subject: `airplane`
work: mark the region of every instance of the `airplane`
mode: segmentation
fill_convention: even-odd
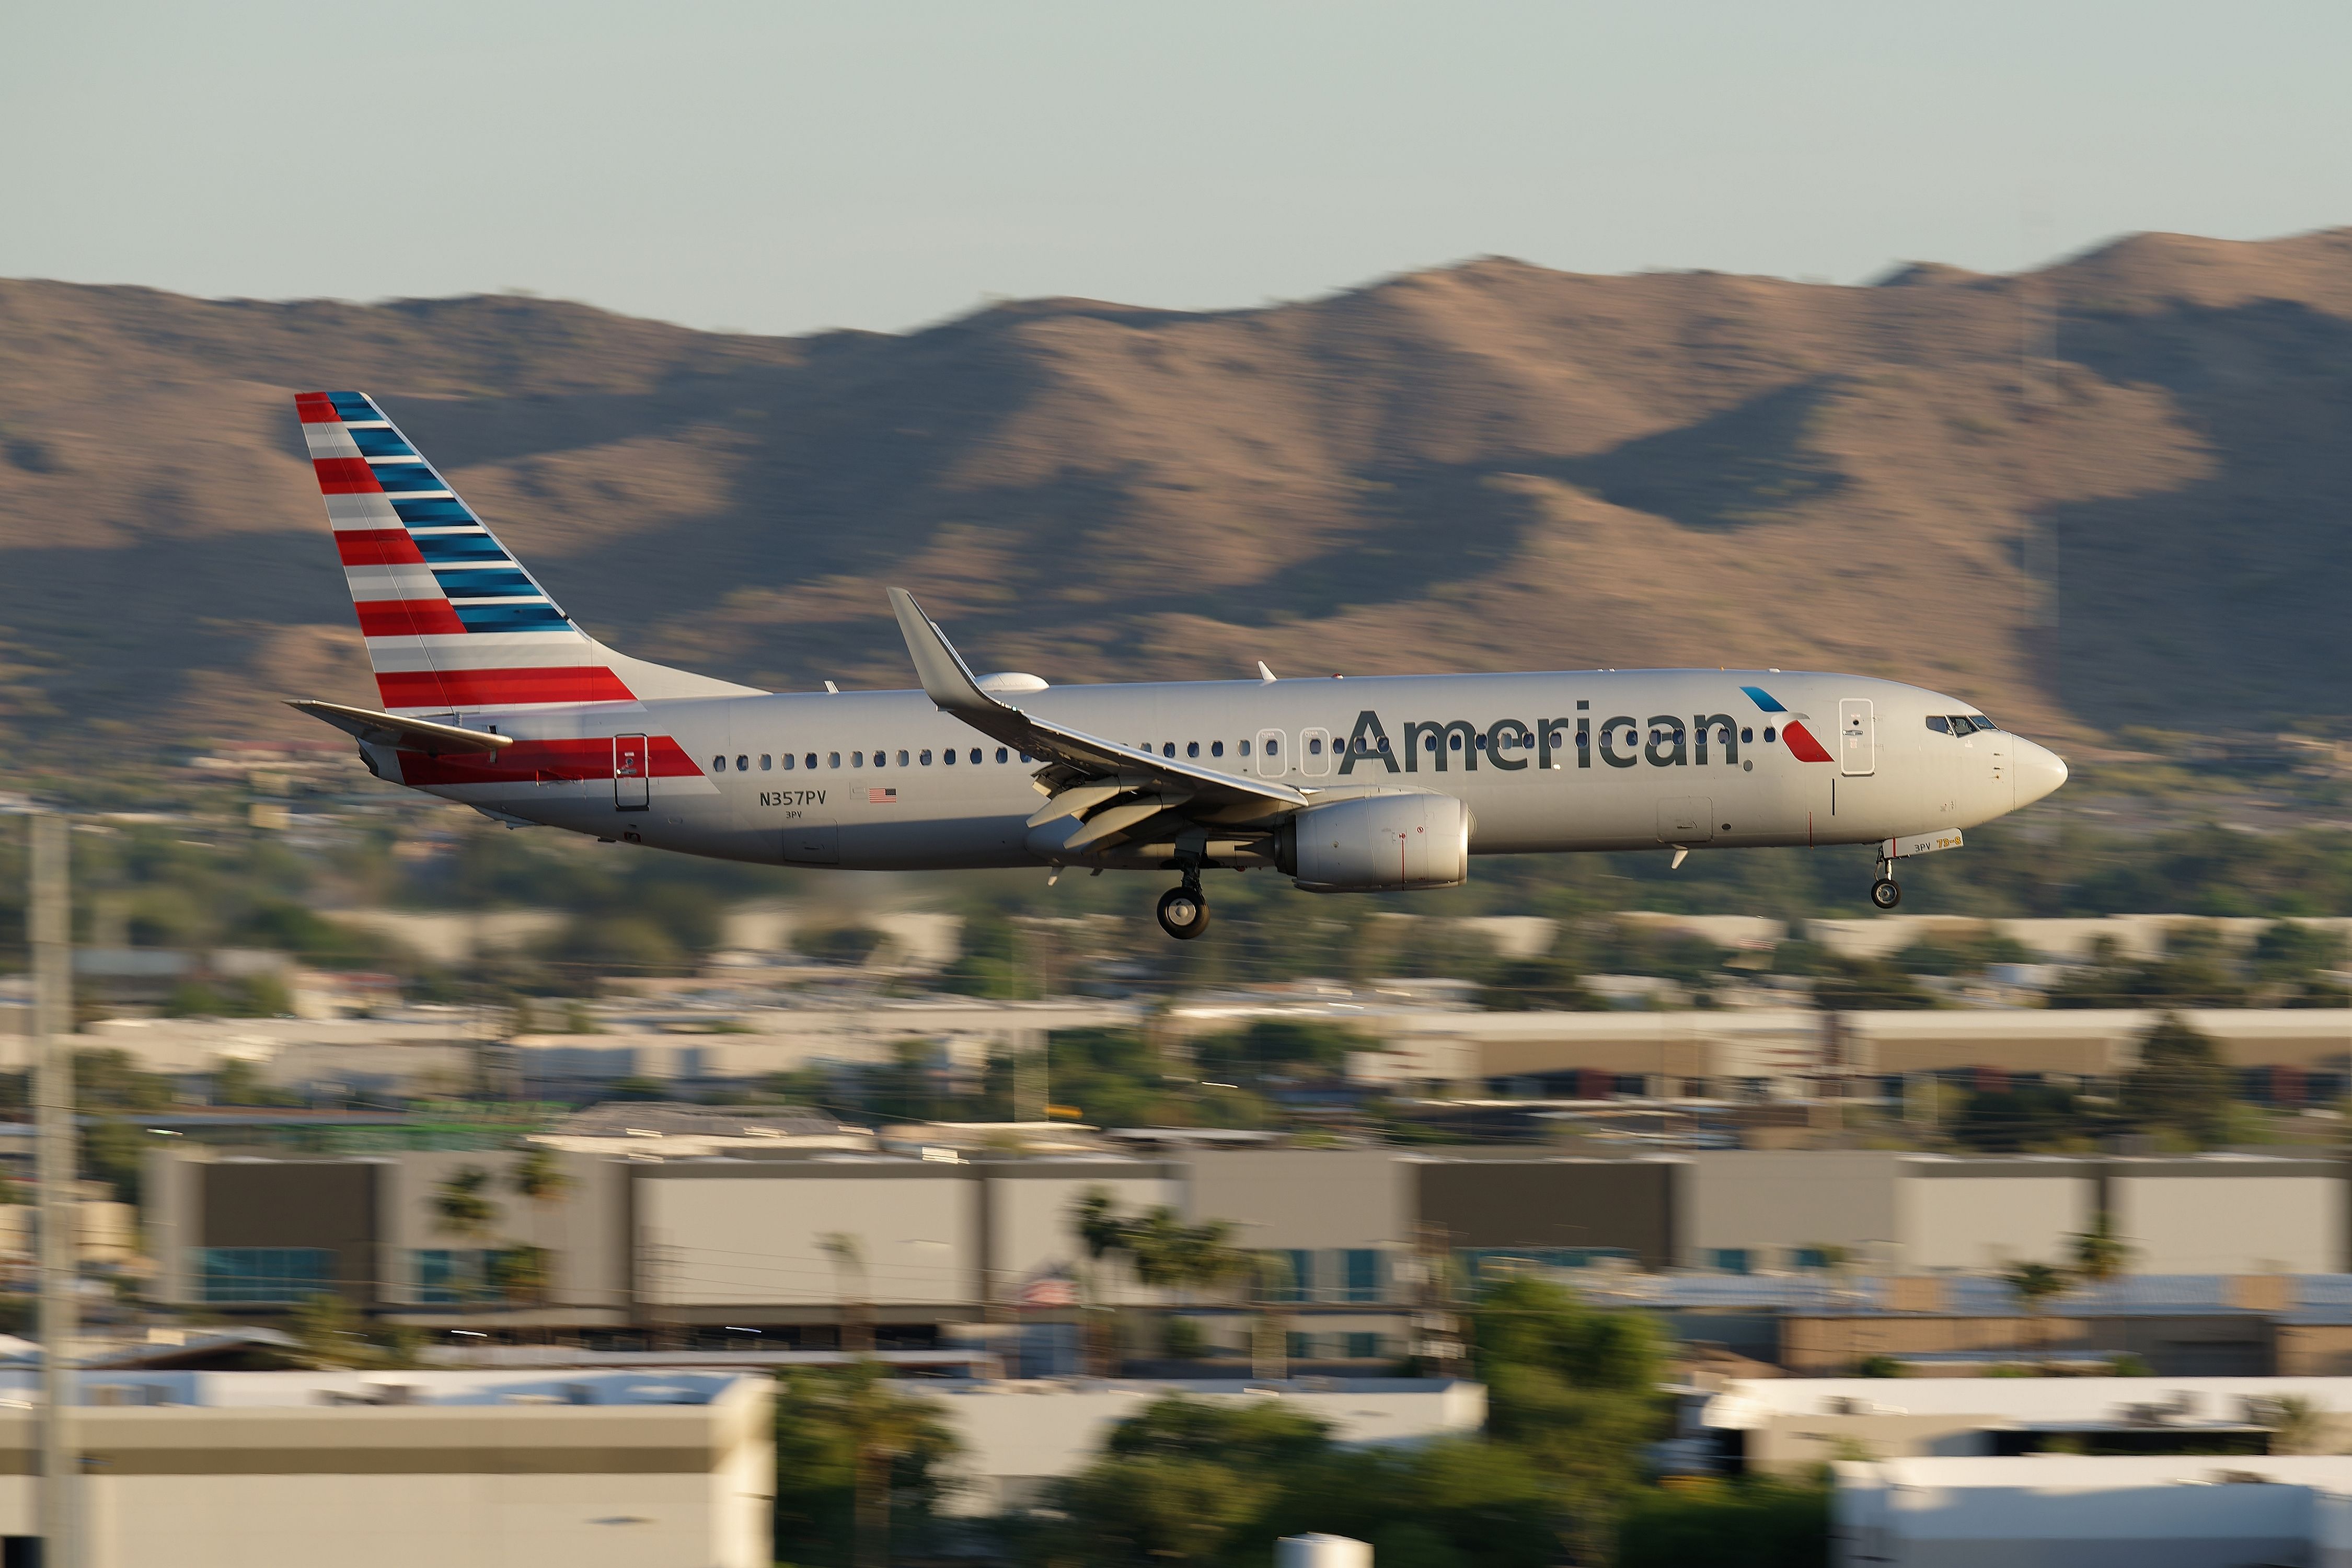
[[[1894,680],[1786,670],[1657,669],[1279,679],[1260,660],[1253,679],[1055,686],[1024,672],[977,676],[913,596],[887,591],[920,688],[877,691],[772,692],[625,657],[584,632],[367,395],[320,391],[294,400],[377,681],[380,710],[309,699],[290,705],[352,735],[375,776],[461,803],[509,826],[540,825],[688,854],[785,866],[909,870],[1003,868],[1174,872],[1156,915],[1171,938],[1197,939],[1210,923],[1204,873],[1271,868],[1315,893],[1388,891],[1461,885],[1475,855],[1652,849],[1672,852],[1769,847],[1876,845],[1871,902],[1885,910],[1899,904],[1898,861],[1962,846],[1964,830],[2043,799],[2068,777],[2053,752],[1999,727],[1971,702]]]

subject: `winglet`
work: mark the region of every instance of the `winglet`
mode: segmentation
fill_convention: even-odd
[[[1256,669],[1262,683],[1276,683],[1276,678],[1263,659],[1256,661]]]
[[[892,586],[887,593],[923,688],[940,710],[961,717],[1012,710],[1009,706],[982,690],[972,674],[941,632],[907,591]]]

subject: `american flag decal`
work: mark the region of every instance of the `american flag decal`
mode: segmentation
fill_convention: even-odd
[[[898,791],[894,786],[884,788],[870,788],[868,792],[869,804],[897,804]]]

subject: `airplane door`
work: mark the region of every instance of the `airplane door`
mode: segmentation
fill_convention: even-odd
[[[1848,776],[1869,775],[1874,773],[1874,705],[1871,700],[1843,700],[1839,706],[1841,738],[1840,763],[1842,773]]]
[[[1301,762],[1301,772],[1312,776],[1321,776],[1328,773],[1331,766],[1331,739],[1328,731],[1319,729],[1310,729],[1300,731]]]
[[[1280,777],[1286,772],[1286,741],[1282,731],[1276,730],[1263,730],[1257,734],[1258,772],[1261,776]]]
[[[621,811],[642,811],[649,808],[649,753],[648,738],[641,733],[614,737],[613,774],[615,809]]]

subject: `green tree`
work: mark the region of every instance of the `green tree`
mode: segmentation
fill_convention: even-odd
[[[1817,1568],[1828,1559],[1831,1489],[1824,1484],[1752,1476],[1731,1481],[1689,1481],[1644,1494],[1631,1505],[1620,1525],[1617,1568]]]
[[[2123,1079],[2120,1099],[2123,1119],[2136,1126],[2173,1131],[2201,1147],[2219,1142],[2228,1125],[2232,1083],[2211,1038],[2192,1027],[2177,1014],[2167,1013],[2141,1037],[2138,1065]]]
[[[1501,1281],[1481,1293],[1473,1315],[1478,1370],[1489,1389],[1490,1431],[1528,1458],[1549,1489],[1579,1552],[1605,1559],[1620,1513],[1640,1491],[1643,1449],[1662,1432],[1664,1345],[1654,1321],[1640,1313],[1591,1310],[1570,1291],[1546,1280],[1524,1277]]]
[[[1489,1011],[1577,1011],[1602,1009],[1607,1005],[1584,985],[1582,975],[1570,961],[1556,954],[1508,961],[1500,963],[1479,993],[1479,1005]]]
[[[789,940],[793,950],[803,955],[824,962],[862,966],[886,941],[883,932],[857,923],[830,926],[797,928]]]
[[[480,1247],[488,1239],[498,1221],[499,1209],[488,1194],[491,1185],[490,1173],[478,1166],[468,1165],[457,1169],[437,1185],[431,1199],[436,1229]],[[489,1286],[490,1280],[484,1279],[483,1287]]]
[[[1449,1439],[1408,1451],[1341,1448],[1323,1423],[1269,1401],[1230,1405],[1167,1398],[1115,1427],[1102,1458],[1056,1488],[1054,1500],[1063,1519],[1032,1556],[1049,1562],[1151,1568],[1171,1563],[1263,1564],[1277,1537],[1322,1531],[1367,1540],[1388,1568],[1537,1568],[1558,1559],[1547,1487],[1530,1458],[1511,1447],[1478,1439]]]
[[[1021,929],[1013,921],[992,910],[967,917],[961,931],[961,952],[939,978],[939,988],[950,993],[1009,1000],[1030,999],[1042,994],[1041,979],[1028,955]]]
[[[174,1100],[169,1078],[140,1068],[131,1052],[116,1047],[77,1048],[74,1058],[76,1108],[84,1112],[117,1110],[158,1111],[169,1109]]]
[[[2046,1356],[2047,1343],[2046,1310],[2050,1302],[2071,1288],[2067,1273],[2053,1266],[2037,1261],[2028,1261],[2000,1275],[2028,1315],[2031,1335],[2036,1353]]]
[[[2113,1215],[2102,1209],[2087,1230],[2070,1237],[2074,1273],[2078,1279],[2100,1284],[2113,1279],[2128,1271],[2133,1247],[2115,1231]]]
[[[120,1202],[137,1205],[142,1194],[143,1156],[154,1141],[135,1123],[110,1118],[91,1124],[81,1134],[81,1174],[109,1184]]]
[[[946,1471],[960,1445],[935,1403],[898,1390],[879,1365],[865,1360],[839,1371],[789,1371],[779,1378],[774,1421],[777,1469],[774,1506],[774,1549],[779,1561],[831,1565],[885,1563],[892,1542],[919,1546],[950,1488]]]
[[[526,1243],[513,1243],[491,1251],[486,1262],[485,1283],[498,1300],[512,1306],[523,1306],[545,1301],[551,1285],[553,1255],[546,1247]]]
[[[225,1058],[212,1075],[211,1101],[214,1105],[252,1107],[283,1107],[301,1105],[303,1100],[299,1094],[267,1084],[252,1062],[239,1058]]]
[[[1134,1217],[1121,1217],[1107,1190],[1089,1187],[1073,1205],[1073,1223],[1091,1259],[1098,1263],[1117,1253],[1127,1258],[1139,1283],[1155,1289],[1178,1290],[1212,1287],[1244,1278],[1252,1271],[1252,1258],[1232,1243],[1233,1226],[1218,1220],[1187,1224],[1171,1206],[1157,1205]]]

